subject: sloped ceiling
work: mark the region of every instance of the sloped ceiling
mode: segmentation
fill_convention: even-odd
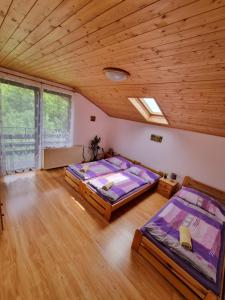
[[[225,136],[225,0],[158,0],[92,0],[12,0],[0,0],[0,66],[64,84],[76,88],[110,116],[144,122],[143,118],[128,101],[127,97],[155,97],[169,121],[171,127],[179,128],[217,135]],[[120,83],[114,83],[106,79],[102,71],[103,67],[117,67],[129,71],[131,75],[129,79]]]

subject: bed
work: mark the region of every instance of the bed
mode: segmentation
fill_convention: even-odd
[[[224,291],[225,251],[225,192],[216,189],[194,180],[189,177],[185,177],[182,188],[176,195],[171,198],[165,206],[140,229],[136,230],[132,244],[132,248],[140,254],[147,260],[188,299],[203,299],[212,300],[221,299]],[[179,233],[178,228],[182,223],[189,227],[192,237],[193,251],[189,251],[180,246],[179,241]]]
[[[65,169],[65,180],[77,191],[81,193],[81,191],[80,186],[82,181],[91,179],[100,176],[105,175],[110,173],[114,173],[128,168],[134,163],[132,161],[123,157],[119,155],[116,156],[92,162],[82,163],[81,163],[70,165],[66,168]]]
[[[82,182],[81,185],[81,192],[85,199],[101,213],[107,221],[109,221],[113,212],[127,203],[131,201],[146,191],[151,189],[157,185],[159,179],[162,175],[162,173],[150,168],[144,166],[140,164],[133,164],[130,168],[112,174],[108,174]],[[110,182],[114,184],[108,190],[104,190],[104,186],[106,186]]]

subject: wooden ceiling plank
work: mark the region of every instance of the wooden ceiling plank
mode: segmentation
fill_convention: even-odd
[[[119,52],[116,56],[115,61],[118,65],[125,65],[128,61],[133,63],[134,59],[137,62],[143,60],[147,61],[147,59],[164,57],[171,56],[181,53],[185,53],[197,51],[208,48],[206,49],[222,48],[222,44],[219,44],[224,42],[225,30],[221,30],[216,32],[208,33],[203,35],[185,39],[165,44],[163,42],[161,45],[149,48],[150,49],[140,49],[136,51],[128,49],[126,54],[119,55]],[[106,56],[107,60],[104,60],[100,65],[104,65],[110,62],[110,56]],[[90,65],[88,60],[87,62],[90,69],[91,66],[97,66],[97,64]]]
[[[5,17],[0,29],[0,50],[4,45],[4,44],[10,37],[26,16],[34,5],[37,0],[14,0],[11,5]]]
[[[12,5],[13,0],[1,0],[0,16],[0,29],[1,27],[1,26],[4,20],[7,15],[8,11],[9,10],[11,5]]]
[[[56,41],[54,45],[50,44],[49,49],[45,47],[36,49],[38,55],[31,58],[34,60],[40,58],[60,48],[65,48],[65,46],[76,42],[77,47],[86,46],[87,44],[100,39],[103,37],[109,36],[131,27],[140,23],[148,20],[160,15],[164,15],[168,10],[168,9],[172,10],[191,2],[194,0],[186,0],[182,2],[175,0],[168,2],[162,1],[149,1],[148,6],[145,7],[137,11],[136,10],[144,5],[146,1],[137,1],[136,4],[133,0],[131,3],[127,2],[123,2],[122,4],[115,7],[116,13],[110,10],[96,18],[91,22],[87,23],[81,28],[72,32],[64,37]],[[101,19],[101,23],[98,22],[98,19]],[[90,23],[93,25],[90,27]]]
[[[216,81],[214,80],[210,82],[198,82],[184,83],[186,82],[178,83],[168,83],[160,84],[162,83],[156,84],[150,84],[146,86],[145,84],[126,84],[122,85],[118,83],[117,85],[113,84],[113,82],[109,82],[108,87],[108,91],[112,90],[113,92],[117,92],[118,94],[123,95],[123,93],[126,93],[132,89],[138,92],[142,93],[152,91],[162,93],[163,90],[165,94],[166,95],[172,92],[176,92],[178,94],[183,93],[181,92],[187,93],[200,92],[207,91],[205,92],[211,91],[209,92],[214,91],[216,92],[221,91],[219,90],[224,91],[225,85],[225,79],[221,80],[221,79]],[[96,90],[100,93],[101,93],[106,90],[104,85],[103,87],[103,85],[96,87],[92,87],[92,91]],[[84,86],[80,86],[80,88],[90,89],[89,88],[88,84]]]
[[[197,55],[194,51],[194,53],[190,52],[189,54],[185,53],[181,55],[175,55],[171,57],[166,57],[155,60],[148,61],[143,62],[139,62],[139,64],[125,65],[121,65],[120,67],[127,69],[135,76],[135,73],[141,73],[142,77],[149,74],[149,68],[153,72],[157,71],[162,71],[177,72],[177,70],[185,68],[187,70],[194,67],[197,71],[197,68],[207,65],[215,65],[223,69],[223,63],[225,63],[224,50],[213,51],[203,50]],[[48,72],[53,72],[58,71],[68,73],[69,69],[63,65],[62,68],[57,68],[52,70],[49,68]],[[89,68],[88,75],[91,76],[95,75],[96,71],[96,68]],[[86,68],[82,71],[77,70],[81,79],[83,75],[86,76]],[[100,72],[98,74],[104,76],[100,68]],[[72,72],[75,72],[74,68]]]
[[[130,38],[137,37],[141,34],[142,35],[151,31],[158,28],[162,28],[170,24],[172,24],[193,16],[196,16],[223,6],[225,5],[225,1],[222,2],[218,1],[212,5],[212,1],[208,0],[201,0],[179,8],[173,11],[167,13],[160,18],[151,20],[147,22],[140,24],[132,28],[132,30],[128,29],[119,33],[101,40],[100,43],[101,47],[107,47],[105,46],[110,45],[124,41]],[[203,4],[204,1],[204,6]]]
[[[63,1],[61,0],[38,0],[32,8],[31,10],[26,16],[20,25],[13,34],[8,40],[3,47],[0,52],[0,61],[16,48],[39,24]]]
[[[129,64],[120,62],[120,64],[116,58],[116,65],[121,68],[124,69],[132,70],[134,66],[141,70],[148,69],[148,63],[150,68],[154,68],[155,64],[159,69],[160,67],[159,61],[162,66],[171,66],[172,69],[180,67],[177,64],[181,61],[180,65],[186,64],[185,63],[193,66],[196,61],[199,65],[201,61],[205,60],[209,60],[209,64],[215,64],[224,62],[225,59],[224,54],[225,43],[225,39],[218,40],[218,37],[215,44],[215,40],[212,42],[204,42],[189,46],[177,48],[175,48],[175,51],[169,50],[165,50],[160,52],[160,54],[154,51],[150,51],[151,55],[146,52],[144,56],[137,59],[136,55],[134,58],[128,55],[127,59],[131,62]],[[89,73],[90,75],[93,69],[96,73],[96,65],[92,66],[88,65]],[[82,63],[79,67],[76,63],[73,68],[78,70],[83,67]],[[61,70],[59,65],[54,71]],[[225,32],[224,30],[222,36],[224,37]],[[62,67],[66,69],[64,64]],[[71,64],[67,67],[71,68]],[[102,69],[104,65],[100,67]],[[52,69],[50,67],[48,70]],[[180,54],[178,51],[179,48]]]
[[[132,45],[137,44],[137,39],[140,39],[140,36],[137,37],[133,39],[127,39],[131,41]],[[148,36],[143,36],[143,33],[142,35],[141,33],[141,38],[143,37],[143,39],[147,40],[152,39],[151,38],[151,36],[149,36],[149,39],[148,38]],[[56,54],[58,53],[62,60],[63,58],[64,60],[64,57],[61,52],[56,52]],[[112,46],[108,47],[110,54],[111,56],[112,54]],[[119,44],[117,44],[117,48],[119,47],[121,50],[121,45]],[[76,56],[74,55],[78,52],[73,53],[75,52],[71,53],[71,55]],[[218,18],[218,11],[216,14],[216,18]],[[94,54],[93,52],[93,55],[97,55],[96,51]],[[46,59],[50,59],[49,55],[47,58],[46,56]],[[102,49],[102,51],[108,50],[106,49]],[[186,24],[182,24],[183,28],[185,25]],[[86,48],[88,48],[88,45],[86,45]],[[139,41],[138,41],[139,43],[141,42]],[[66,54],[67,56],[69,55],[67,54]],[[149,31],[149,26],[148,29]],[[91,47],[93,46],[92,44]],[[114,48],[113,50],[115,51]],[[124,45],[124,42],[123,43]],[[99,48],[99,45],[98,46]]]
[[[190,112],[190,116],[188,116],[186,117],[182,115],[181,120],[182,121],[183,121],[183,117],[186,118],[187,122],[189,121],[189,123],[191,118],[189,117],[194,114],[193,113],[193,112],[194,111]],[[221,126],[221,121],[219,124],[219,128],[220,126],[224,131],[225,127],[223,122]],[[192,126],[193,129],[193,120],[191,124]],[[202,122],[199,122],[201,127],[202,123]],[[210,125],[208,126],[212,128],[212,125]],[[214,119],[213,122],[215,121]],[[208,124],[207,122],[206,124]],[[220,133],[219,135],[221,135]],[[114,106],[115,108],[115,105]],[[205,118],[204,119],[205,121]],[[205,126],[204,127],[205,129]]]
[[[133,70],[137,70],[140,72],[148,72],[149,69],[153,69],[166,70],[170,69],[171,70],[175,69],[184,68],[203,66],[206,64],[209,65],[213,65],[224,64],[225,62],[224,50],[225,46],[225,40],[222,48],[211,50],[206,49],[197,51],[191,51],[178,54],[174,54],[169,56],[164,56],[160,58],[150,59],[150,58],[127,64],[122,64],[118,66],[123,69],[127,69],[131,71]],[[89,69],[90,75],[95,68],[96,71],[96,66],[91,68],[89,65]]]
[[[77,45],[77,43],[73,43],[69,45],[58,50],[54,53],[52,53],[54,59],[56,58],[55,55],[57,55],[63,59],[64,56],[63,55],[62,51],[69,51],[70,55],[73,56],[74,56]],[[157,23],[154,19],[153,20],[136,26],[135,27],[139,26],[138,27],[138,28],[141,26],[145,26],[146,30],[151,31],[149,30],[154,30],[156,27],[155,23]],[[102,40],[98,39],[94,44],[91,43],[90,47],[96,46],[94,47],[98,49],[102,47],[103,47],[100,42]],[[164,15],[163,15],[157,18],[159,23],[162,27],[162,18],[164,18]],[[89,45],[88,45],[86,40],[83,42],[82,42],[86,49],[88,49]],[[45,59],[48,60],[46,59],[50,60],[51,58],[52,57],[47,55]],[[150,22],[152,23],[152,29],[149,23]],[[129,35],[126,39],[130,39]],[[185,5],[185,2],[182,2],[183,5]],[[124,30],[125,34],[126,36],[126,30]],[[93,41],[97,40],[96,39],[95,37]],[[166,23],[164,21],[164,23],[166,27]],[[132,26],[132,30],[134,30],[133,27]],[[93,35],[90,35],[90,39],[91,37]],[[133,33],[130,34],[133,36]],[[190,2],[189,0],[188,2]],[[82,46],[82,50],[83,48]],[[134,17],[135,19],[135,16]]]
[[[14,51],[9,54],[4,60],[4,66],[10,61],[10,62],[18,56],[25,52],[28,49],[38,42],[50,33],[55,30],[57,30],[57,36],[62,36],[66,33],[66,29],[60,27],[61,22],[62,23],[74,14],[92,0],[79,0],[75,2],[72,0],[65,0],[59,4],[53,12],[31,32],[14,50]],[[3,61],[0,63],[3,64]]]
[[[194,113],[192,112],[194,111],[190,111],[190,114]],[[107,103],[105,100],[105,99],[104,97],[104,102]],[[115,108],[115,104],[114,102],[114,106]],[[223,126],[223,128],[224,128],[224,127]]]
[[[212,70],[212,66],[207,66],[196,71],[195,68],[189,68],[189,71],[184,72],[185,68],[181,70],[181,69],[172,72],[169,70],[160,71],[156,69],[144,74],[140,73],[133,73],[132,78],[128,79],[130,84],[135,83],[143,84],[160,83],[176,82],[180,82],[187,81],[185,82],[202,81],[207,81],[218,80],[225,75],[224,65],[219,68],[217,67],[216,71]],[[57,74],[50,72],[45,72],[47,79],[55,75],[56,80],[63,80],[69,84],[70,82],[74,82],[74,77],[76,80],[77,86],[79,86],[84,82],[89,86],[97,86],[101,85],[107,86],[108,82],[104,75],[100,76],[96,75],[93,80],[93,76],[85,76],[81,77],[79,73],[76,74],[72,73],[67,76],[64,72],[60,72]],[[125,83],[121,83],[122,86]]]
[[[107,10],[111,7],[116,5],[124,0],[120,0],[102,1],[97,0],[93,0],[84,7],[68,18],[73,20],[73,28],[79,28],[83,24],[94,18],[95,14],[103,12]],[[29,57],[34,59],[34,54],[38,51],[39,54],[42,49],[45,49],[48,44],[53,44],[56,40],[59,48],[62,44],[60,38],[64,36],[70,32],[70,29],[63,25],[69,20],[67,18],[66,22],[62,23],[42,39],[35,43],[29,48],[24,51],[20,56],[21,59],[26,59]],[[5,62],[9,60],[8,57]]]
[[[175,69],[169,68],[169,67],[162,70],[159,68],[154,68],[150,65],[149,70],[143,70],[133,69],[131,70],[132,78],[129,79],[129,84],[134,82],[137,84],[156,83],[160,83],[158,80],[162,80],[163,79],[158,77],[160,76],[158,75],[166,77],[163,80],[164,83],[169,82],[169,83],[176,82],[180,82],[185,79],[177,79],[182,73],[186,69],[187,72],[182,74],[184,75],[188,72],[192,72],[193,75],[200,72],[205,71],[211,71],[212,65],[206,68],[200,67],[206,65],[202,62],[195,66],[193,70],[193,66],[183,65]],[[86,81],[87,86],[89,77],[92,83],[92,86],[98,86],[102,85],[105,86],[112,85],[105,78],[103,74],[96,75],[94,79],[92,79],[95,74],[91,72],[86,76],[87,71],[81,72],[77,72],[71,71],[71,73],[68,69],[64,70],[62,69],[56,71],[61,74],[65,79],[71,76],[75,77],[79,77],[79,81],[75,81],[81,85],[82,80]],[[221,65],[215,64],[216,69],[215,74],[219,75],[219,73],[223,73],[224,65]],[[53,75],[56,70],[46,72],[45,75]],[[149,79],[147,81],[143,78],[148,75]],[[155,81],[155,77],[154,73],[157,73],[157,81]],[[219,80],[219,76],[218,78],[213,78],[209,80]],[[204,80],[204,75],[202,73],[202,78],[198,80]],[[189,77],[188,81],[192,81]],[[126,85],[128,83],[121,83]],[[210,79],[205,79],[206,81]],[[140,81],[143,80],[143,82]]]
[[[198,17],[196,18],[191,18],[189,23],[186,19],[186,27],[183,26],[182,21],[177,24],[168,25],[164,30],[164,33],[160,30],[155,30],[151,32],[148,36],[148,41],[151,40],[151,47],[158,45],[176,42],[182,39],[185,40],[189,38],[195,37],[210,32],[214,32],[218,29],[224,29],[224,21],[218,20],[220,21],[210,23],[205,25],[206,29],[202,28],[201,24],[195,22]],[[115,54],[117,50],[119,51],[118,55],[123,51],[123,53],[127,52],[128,55],[130,51],[131,52],[136,52],[138,48],[145,48],[148,42],[138,43],[138,46],[133,46],[120,45],[120,47],[123,46],[123,50],[120,51],[120,53],[118,48],[119,44],[116,45],[115,48],[110,47],[106,49],[101,49],[84,57],[90,57],[90,61],[93,61],[93,55],[97,59],[100,57],[105,58],[104,51],[108,49],[108,56],[113,56],[112,53]],[[139,42],[141,42],[141,35]],[[179,35],[177,34],[179,31]],[[132,43],[133,45],[136,43]],[[78,58],[82,58],[82,56]],[[111,52],[110,49],[111,48]]]
[[[86,90],[93,94],[98,95],[103,95],[101,94],[107,95],[108,93],[115,97],[119,99],[119,98],[123,99],[129,97],[130,94],[130,97],[144,97],[149,96],[156,95],[160,92],[160,88],[159,86],[157,91],[156,87],[154,92],[153,93],[151,88],[148,93],[147,90],[144,94],[140,89],[138,89],[134,86],[133,88],[132,86],[130,91],[120,92],[115,91],[112,87],[108,87],[107,89],[101,91],[101,90],[97,88],[89,89],[91,88],[82,87],[82,90]],[[178,97],[175,90],[174,92],[170,92],[168,95],[168,98],[163,98],[163,99],[164,103],[169,105],[173,104],[177,102],[177,99],[174,99],[174,95]],[[198,105],[202,105],[202,103],[197,101],[194,101],[192,97],[188,95],[184,96],[183,100],[186,103]],[[214,102],[210,101],[205,101],[204,96],[200,95],[200,100],[204,100],[203,105],[205,105],[209,106],[210,104],[215,107]],[[97,101],[102,101],[103,103],[106,101],[102,98]],[[123,90],[124,87],[118,87],[119,90]],[[114,102],[114,99],[111,99],[110,102]],[[224,103],[224,99],[222,103],[220,100],[220,104]],[[221,94],[223,94],[223,90],[221,90]],[[163,94],[159,94],[162,96],[163,97]],[[215,103],[218,105],[218,102]]]
[[[119,9],[117,14],[112,14],[113,17],[118,19],[120,17],[124,14],[128,14],[131,9],[135,10],[140,7],[143,6],[147,5],[146,3],[152,2],[148,0],[126,0],[126,2],[122,2],[121,5],[117,5]],[[69,22],[70,24],[70,20],[74,20],[74,17],[76,20],[76,15],[72,16],[63,22],[60,26],[64,31],[62,31],[66,34],[60,36],[60,35],[57,36],[57,40],[58,40],[69,32],[76,29],[77,27],[73,25],[73,22],[71,26],[71,29],[68,25]],[[111,0],[110,2],[106,1],[97,1],[97,3],[102,5],[105,6],[110,4],[111,6]],[[27,49],[20,53],[19,54],[20,55],[28,55],[29,57],[29,52],[25,53],[26,50],[32,51],[28,47]],[[33,43],[33,48],[37,47],[39,52],[40,50],[39,43],[36,47],[36,43]],[[50,40],[49,44],[52,44],[50,43],[55,41],[54,40]],[[111,22],[107,18],[105,22]],[[61,43],[57,42],[58,46],[61,46]],[[112,2],[113,7],[114,6],[114,2]],[[122,1],[116,1],[119,3]],[[16,52],[16,56],[18,56],[18,52],[17,54]],[[104,26],[100,24],[99,26]],[[11,59],[10,63],[13,60]],[[157,0],[153,0],[151,1],[155,1]],[[112,11],[113,13],[113,8]],[[90,13],[92,12],[91,10]]]
[[[224,13],[224,8],[221,8],[221,15],[219,9],[215,15],[214,12],[209,12],[203,17],[214,22],[207,24],[203,27],[202,26],[204,23],[199,16],[195,16],[187,19],[185,22],[181,21],[177,23],[166,26],[165,29],[157,29],[147,34],[149,35],[144,34],[135,38],[136,41],[138,37],[138,43],[127,40],[121,44],[117,44],[113,47],[109,46],[103,49],[97,50],[93,53],[89,54],[84,54],[85,57],[90,57],[90,61],[97,60],[99,56],[99,58],[104,62],[105,53],[107,53],[108,57],[118,57],[115,55],[116,51],[120,52],[129,51],[129,46],[135,54],[135,50],[139,47],[145,47],[149,42],[145,41],[151,41],[151,48],[161,43],[176,42],[182,39],[192,38],[202,34],[207,34],[210,32],[214,32],[218,30],[225,29],[225,21],[220,19],[222,18]],[[57,61],[64,61],[62,62],[68,61],[68,65],[72,63],[72,61],[77,60],[76,53],[74,53],[71,59],[68,58],[72,55],[70,53],[54,58],[56,59],[52,61],[54,65],[56,60]],[[51,62],[51,57],[47,55],[43,63],[49,66]],[[40,60],[38,66],[42,66],[41,62]],[[82,56],[78,59],[82,61]],[[129,42],[128,47],[126,44]],[[216,22],[215,20],[219,18]],[[179,35],[176,34],[179,32]],[[34,63],[37,64],[38,62]]]
[[[74,42],[79,43],[79,47],[84,46],[90,41],[90,37],[93,41],[103,36],[112,35],[120,31],[139,23],[140,19],[136,18],[138,13],[141,17],[143,22],[145,18],[149,18],[153,17],[154,13],[152,7],[155,4],[160,2],[158,1],[152,1],[153,5],[149,0],[149,5],[137,11],[133,11],[138,7],[133,7],[133,5],[128,5],[129,11],[129,15],[126,8],[126,12],[121,10],[119,5],[115,7],[118,11],[117,13],[110,10],[91,21],[86,24],[77,30],[72,31],[70,34],[66,36],[45,48],[44,48],[37,52],[35,56],[35,60],[45,56],[59,49],[59,44],[65,46],[70,44]],[[124,6],[124,2],[121,4]],[[163,8],[161,5],[161,11]]]

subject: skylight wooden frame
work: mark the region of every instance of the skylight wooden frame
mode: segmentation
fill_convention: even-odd
[[[153,98],[161,111],[162,115],[156,114],[157,113],[152,113],[144,102],[144,99],[147,98],[151,98],[153,97],[128,97],[128,99],[132,104],[139,112],[145,119],[148,122],[154,124],[168,126],[169,124],[169,123],[163,111],[156,100]]]

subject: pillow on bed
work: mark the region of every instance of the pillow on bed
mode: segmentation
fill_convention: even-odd
[[[116,156],[108,158],[105,160],[118,167],[119,167],[119,168],[124,170],[132,166],[133,164],[133,163],[124,158],[120,156]]]
[[[159,175],[151,171],[150,170],[139,165],[134,165],[127,169],[126,171],[135,175],[143,179],[148,182],[153,182],[159,179],[160,177]]]
[[[225,222],[225,207],[214,198],[200,191],[193,188],[187,187],[182,187],[180,191],[178,191],[176,195],[184,200],[185,200],[190,203],[201,208],[206,211],[220,219],[221,221]]]

